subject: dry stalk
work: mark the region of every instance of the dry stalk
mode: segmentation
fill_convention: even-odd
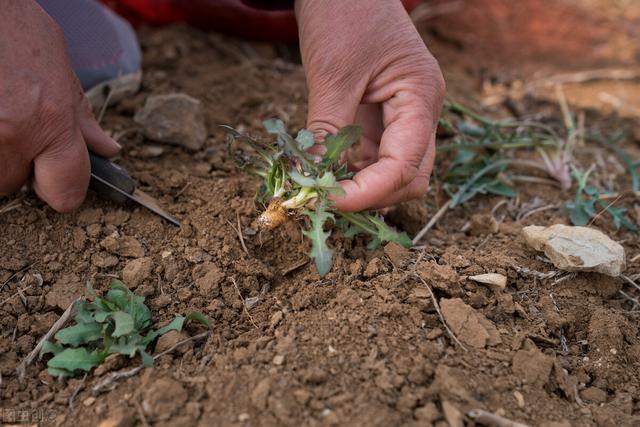
[[[92,387],[92,392],[95,394],[113,390],[117,386],[117,382],[121,379],[132,377],[145,368],[144,364],[126,371],[122,371],[111,373],[102,381]],[[163,356],[170,353],[186,343],[207,337],[212,333],[208,331],[185,339],[178,342],[168,349],[158,354],[153,356],[154,361]]]
[[[640,285],[639,285],[633,280],[629,277],[625,275],[621,275],[620,277],[629,284],[635,288],[635,289],[640,290]]]
[[[245,314],[249,319],[253,326],[257,329],[259,329],[258,325],[257,324],[249,312],[246,305],[246,302],[240,291],[236,281],[234,277],[231,277],[230,280],[234,286],[235,289],[242,303],[243,311]]]
[[[69,398],[68,403],[70,410],[73,411],[74,409],[74,401],[76,397],[84,386],[85,385],[88,374],[89,373],[85,373],[81,382],[75,389]]]
[[[413,245],[416,245],[427,233],[444,215],[450,207],[450,201],[447,201],[430,220],[417,234],[414,238],[412,242]]]
[[[490,427],[529,427],[528,425],[513,421],[495,414],[489,412],[481,409],[475,409],[468,412],[467,415],[470,418],[475,422],[482,425]]]
[[[241,230],[241,226],[239,214],[237,214],[237,228],[231,221],[227,220],[226,220],[229,225],[236,233],[240,242],[242,248],[244,252],[248,255],[249,255],[249,253],[244,241],[244,239]]]
[[[424,279],[417,274],[413,272],[413,276],[419,280],[426,287],[430,294],[433,303],[440,320],[448,334],[454,342],[460,346],[464,351],[469,351],[459,340],[453,332],[448,326],[444,318],[440,309],[439,304],[431,288]]]
[[[39,353],[42,347],[47,340],[61,329],[68,320],[75,312],[75,307],[78,302],[83,300],[83,298],[78,298],[73,301],[61,316],[53,325],[50,329],[40,340],[36,346],[19,365],[16,370],[17,371],[19,380],[22,381],[26,373],[26,369],[32,362]]]

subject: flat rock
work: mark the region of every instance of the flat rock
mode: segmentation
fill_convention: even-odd
[[[453,298],[440,300],[440,305],[443,317],[452,331],[463,344],[477,348],[484,348],[488,345],[498,345],[501,341],[500,337],[495,325],[483,315],[475,310],[470,306],[466,304],[459,298]]]
[[[505,290],[507,283],[507,278],[503,275],[495,273],[489,273],[485,274],[471,276],[469,278],[469,280],[488,285],[492,290]]]
[[[134,120],[142,126],[145,136],[151,140],[183,146],[192,150],[199,150],[203,145],[207,136],[207,132],[202,104],[199,100],[182,93],[155,95],[148,97],[142,109],[135,114]]]
[[[542,251],[558,269],[575,272],[596,272],[615,277],[619,276],[626,269],[625,253],[624,248],[619,244],[600,231],[590,228],[557,224],[549,227],[531,226],[523,228],[523,234],[527,243],[536,250]]]

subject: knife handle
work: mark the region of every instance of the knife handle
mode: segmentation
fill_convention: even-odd
[[[128,199],[124,196],[93,177],[94,175],[129,194],[133,194],[136,188],[136,182],[127,172],[124,168],[105,158],[93,153],[89,152],[92,178],[90,182],[90,188],[96,192],[100,197],[120,203],[123,203]]]

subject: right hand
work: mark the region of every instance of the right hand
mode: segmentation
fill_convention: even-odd
[[[87,149],[105,157],[112,157],[118,153],[120,146],[102,131],[95,119],[79,82],[71,67],[66,50],[62,31],[34,0],[3,0],[0,18],[0,115],[0,195],[15,192],[27,181],[33,172],[33,187],[39,197],[58,212],[68,212],[78,207],[84,199],[90,178],[90,166]]]

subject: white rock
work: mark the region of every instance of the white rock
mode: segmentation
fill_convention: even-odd
[[[495,273],[489,273],[485,274],[471,276],[469,278],[469,280],[489,285],[489,287],[493,289],[495,288],[499,290],[505,290],[507,283],[507,278],[503,275]]]
[[[549,227],[535,226],[528,226],[523,229],[523,234],[528,244],[535,249],[543,252],[558,269],[576,272],[596,272],[615,277],[619,276],[626,268],[625,253],[624,248],[619,244],[600,231],[590,228],[557,224]]]
[[[199,100],[182,93],[148,96],[144,106],[135,115],[134,120],[142,126],[145,136],[151,140],[180,145],[192,150],[199,150],[203,145],[207,136],[207,132],[202,104]]]

